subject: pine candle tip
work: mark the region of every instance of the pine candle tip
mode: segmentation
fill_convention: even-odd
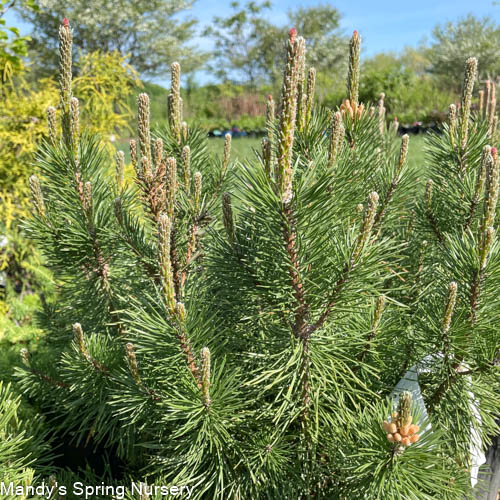
[[[466,64],[469,66],[476,67],[478,61],[476,57],[470,57],[466,60]]]
[[[269,94],[268,97],[268,101],[273,101],[273,97],[272,94]]]
[[[293,27],[289,30],[289,39],[291,43],[294,43],[296,39],[297,35],[297,29]]]
[[[371,202],[372,201],[374,203],[378,203],[379,199],[379,197],[378,193],[374,191],[375,192],[371,192],[369,196]]]
[[[26,348],[22,348],[20,351],[20,355],[22,360],[25,365],[29,367],[30,365],[30,357],[29,352]]]
[[[357,30],[354,30],[353,33],[353,38],[357,38],[359,35]]]
[[[68,27],[69,25],[69,20],[65,17],[64,19],[63,17],[62,24],[63,26]]]
[[[184,304],[181,302],[177,302],[176,306],[176,310],[178,318],[181,322],[185,322],[186,316],[186,312]]]

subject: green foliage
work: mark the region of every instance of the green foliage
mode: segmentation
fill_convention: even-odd
[[[78,116],[72,108],[64,110],[63,120],[71,125],[52,141],[42,143],[36,159],[41,178],[31,178],[34,212],[27,225],[60,285],[56,304],[46,306],[39,320],[47,334],[47,353],[24,358],[24,367],[18,371],[19,388],[47,414],[51,425],[73,442],[112,450],[123,462],[127,478],[194,487],[193,498],[448,498],[471,498],[471,447],[476,427],[483,449],[488,437],[499,430],[493,419],[498,407],[498,324],[499,248],[494,231],[500,167],[495,150],[484,146],[497,135],[482,118],[470,113],[476,60],[468,60],[466,84],[459,115],[428,141],[427,173],[422,165],[408,164],[409,136],[399,138],[393,126],[387,127],[383,104],[373,110],[353,97],[334,112],[316,105],[304,121],[297,120],[296,109],[314,99],[303,80],[304,40],[290,31],[279,116],[268,102],[264,148],[237,162],[230,158],[231,138],[226,136],[222,158],[209,155],[204,130],[184,124],[176,65],[168,102],[168,124],[150,129],[150,100],[144,93],[138,97],[138,142],[130,143],[134,180],[124,179],[122,160],[113,165],[96,133],[75,133]],[[427,416],[406,394],[398,406],[400,426],[386,434],[383,425],[397,401],[386,401],[399,379],[416,363],[427,367],[420,379]],[[352,96],[358,96],[359,62],[351,55],[348,87]],[[409,441],[409,433],[410,416],[421,428],[418,441]],[[427,174],[434,178],[422,198]],[[350,43],[360,49],[357,32]]]
[[[180,60],[187,70],[197,67],[204,56],[200,52],[187,45],[187,41],[191,38],[195,22],[192,18],[180,22],[175,16],[192,7],[192,1],[152,0],[144,0],[133,2],[122,0],[114,0],[107,3],[105,9],[100,1],[90,2],[86,0],[69,1],[52,0],[43,2],[38,11],[29,11],[22,8],[18,9],[21,16],[32,24],[33,28],[31,50],[38,54],[38,61],[44,62],[36,67],[37,74],[44,74],[57,68],[57,59],[55,45],[59,25],[63,18],[68,18],[74,27],[77,47],[83,49],[84,53],[117,51],[128,58],[128,62],[142,74],[155,75],[166,74],[171,61],[175,59]]]
[[[211,25],[204,32],[206,36],[210,36],[215,39],[214,61],[211,66],[213,74],[224,81],[247,84],[252,90],[260,84],[270,84],[274,89],[279,85],[283,56],[283,46],[282,42],[291,26],[295,26],[308,42],[308,60],[318,71],[332,73],[342,68],[345,58],[344,46],[345,41],[339,29],[340,15],[337,9],[328,5],[322,5],[289,10],[287,23],[283,26],[270,22],[268,13],[272,2],[266,1],[259,3],[251,0],[243,5],[236,1],[231,4],[233,11],[228,17],[216,16]]]
[[[38,143],[46,133],[46,108],[57,100],[57,91],[55,83],[51,79],[40,81],[38,89],[32,88],[25,79],[23,74],[2,86],[2,98],[0,102],[0,113],[2,117],[0,124],[0,188],[3,196],[25,191],[28,174],[32,169],[31,162]],[[10,216],[4,213],[3,220],[9,220]]]
[[[22,58],[27,55],[27,45],[31,38],[26,36],[21,36],[18,27],[6,27],[6,22],[3,16],[16,4],[16,0],[0,0],[0,82],[3,84],[9,80],[13,75],[22,70],[24,66]],[[27,10],[38,11],[38,6],[35,0],[23,0],[22,7]]]
[[[449,88],[441,89],[436,81],[429,75],[422,72],[418,73],[408,60],[407,54],[399,55],[381,53],[366,61],[363,65],[363,80],[360,86],[360,97],[365,102],[377,102],[379,95],[383,92],[387,94],[386,103],[388,118],[397,117],[401,123],[412,123],[416,121],[442,121],[443,111],[449,103],[456,99],[455,95]]]
[[[90,53],[84,54],[78,59],[77,69],[78,75],[74,82],[75,93],[82,102],[83,106],[82,120],[87,128],[103,135],[108,135],[128,129],[132,113],[128,105],[129,98],[141,85],[137,72],[126,62],[126,58],[117,51],[105,53],[98,51]]]
[[[263,130],[265,121],[263,114],[265,107],[265,99],[262,94],[249,91],[247,86],[231,84],[231,83],[197,86],[190,80],[188,87],[182,93],[185,116],[206,130],[230,130],[233,126],[237,126],[246,131]],[[150,82],[144,82],[144,90],[150,97],[152,119],[154,124],[163,125],[167,123],[168,115],[165,103],[168,96],[168,90]],[[129,102],[132,107],[132,99],[130,98]]]
[[[20,412],[20,396],[16,396],[12,393],[10,385],[6,385],[0,380],[0,482],[7,485],[12,481],[17,485],[32,485],[36,477],[34,467],[35,465],[40,473],[50,471],[44,464],[48,457],[47,452],[47,444],[43,442],[47,433],[42,427],[40,419],[33,415],[27,420],[26,415],[22,416]]]
[[[462,72],[463,59],[473,55],[477,57],[479,62],[479,75],[480,79],[500,74],[500,26],[491,18],[477,18],[471,14],[454,23],[450,22],[436,26],[433,31],[433,39],[428,51],[428,56],[431,63],[431,71],[440,77],[442,84],[459,91]]]

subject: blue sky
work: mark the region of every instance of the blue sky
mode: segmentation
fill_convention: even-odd
[[[500,22],[500,2],[493,0],[411,0],[406,2],[395,0],[360,0],[342,1],[312,0],[271,0],[273,6],[269,15],[275,23],[281,25],[287,23],[287,10],[300,6],[305,7],[328,3],[336,7],[342,13],[341,28],[348,34],[357,29],[363,37],[363,55],[367,56],[383,51],[393,51],[397,52],[407,45],[418,45],[425,37],[429,37],[435,24],[454,21],[470,12],[479,17],[488,15]],[[199,29],[208,24],[215,15],[224,16],[231,12],[230,1],[196,0],[194,9],[186,14],[200,19]],[[23,34],[29,33],[29,26],[21,23],[10,11],[7,15],[7,22],[20,28]],[[195,42],[206,49],[210,48],[210,41],[198,37]],[[210,79],[206,74],[200,73],[197,78],[201,83]]]
[[[283,24],[287,22],[287,10],[301,6],[306,7],[321,4],[330,4],[336,7],[342,15],[341,26],[348,34],[357,29],[363,37],[364,53],[368,55],[387,50],[397,51],[407,45],[417,45],[424,37],[429,35],[435,24],[455,20],[471,12],[478,17],[489,15],[500,21],[500,3],[493,0],[412,0],[408,1],[394,0],[361,0],[339,1],[311,0],[271,0],[273,6],[271,13],[273,21],[277,24]],[[214,15],[224,15],[230,12],[230,1],[218,2],[198,0],[194,13],[202,24],[207,24]]]

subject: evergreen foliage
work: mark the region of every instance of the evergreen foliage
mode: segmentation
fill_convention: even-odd
[[[111,166],[98,137],[78,128],[78,101],[72,96],[67,44],[72,30],[66,22],[60,26],[62,135],[42,144],[37,160],[40,176],[30,178],[35,212],[28,226],[60,284],[57,303],[40,319],[48,334],[50,356],[25,358],[18,380],[25,394],[35,400],[56,430],[75,442],[110,449],[125,463],[125,476],[150,483],[194,486],[193,498],[327,498],[414,499],[471,497],[471,446],[479,433],[482,449],[497,428],[494,421],[499,405],[498,357],[500,250],[495,234],[499,182],[496,125],[470,110],[477,60],[468,59],[460,112],[428,142],[429,182],[407,166],[408,136],[398,137],[394,124],[386,125],[383,94],[377,106],[358,102],[360,35],[355,32],[351,41],[347,98],[335,112],[313,106],[314,74],[306,66],[304,39],[290,29],[279,111],[269,98],[264,149],[239,164],[231,163],[229,135],[220,161],[208,156],[203,132],[183,122],[178,63],[173,63],[167,127],[151,130],[148,95],[138,98],[138,140],[130,143],[135,182],[123,178],[123,153]],[[416,364],[427,366],[420,379],[426,411],[406,393],[389,402],[393,386]]]

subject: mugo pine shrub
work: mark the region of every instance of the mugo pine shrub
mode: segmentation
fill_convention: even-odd
[[[107,450],[122,461],[126,481],[193,486],[193,498],[281,498],[452,499],[472,497],[477,450],[482,451],[496,428],[500,389],[498,374],[500,250],[496,235],[499,177],[497,121],[490,91],[487,111],[474,112],[472,104],[477,60],[467,59],[462,103],[450,106],[450,119],[441,132],[428,139],[427,165],[415,171],[407,165],[408,136],[397,137],[397,124],[386,125],[383,94],[376,105],[358,102],[360,35],[355,31],[350,42],[346,99],[337,111],[314,106],[315,70],[306,66],[306,41],[290,29],[280,100],[267,100],[267,132],[260,151],[237,165],[230,160],[231,138],[226,136],[222,160],[207,155],[205,133],[183,122],[179,64],[173,62],[168,128],[151,131],[148,95],[138,97],[138,141],[131,141],[130,151],[136,177],[131,181],[124,176],[124,154],[118,151],[115,165],[108,165],[99,138],[79,128],[78,101],[71,94],[71,28],[65,21],[60,28],[61,71],[60,92],[61,137],[56,132],[54,112],[49,116],[50,139],[41,146],[37,161],[40,176],[30,178],[35,212],[28,226],[61,284],[56,305],[41,317],[51,345],[50,357],[27,357],[18,377],[25,393],[34,399],[57,431],[76,443]],[[390,392],[410,372],[419,374],[420,389]]]

